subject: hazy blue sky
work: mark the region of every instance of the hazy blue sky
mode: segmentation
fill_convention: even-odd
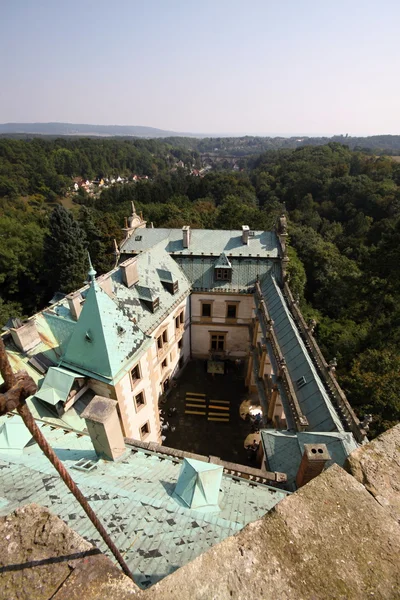
[[[396,0],[173,0],[0,0],[0,122],[62,121],[83,123],[145,125],[179,131],[198,132],[307,134],[336,133],[362,134],[387,133],[400,134],[400,2]]]

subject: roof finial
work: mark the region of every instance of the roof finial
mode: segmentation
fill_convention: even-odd
[[[93,267],[91,260],[90,254],[88,251],[89,269],[88,274],[90,283],[94,283],[96,274],[96,272]]]
[[[132,216],[135,216],[136,214],[134,202],[133,201],[131,202],[132,208]]]

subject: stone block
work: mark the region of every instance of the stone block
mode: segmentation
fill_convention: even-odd
[[[126,600],[133,597],[138,588],[105,556],[96,548],[84,540],[61,520],[46,509],[35,504],[31,504],[18,509],[9,515],[0,519],[0,600],[65,600],[104,598]],[[109,592],[118,588],[118,595],[114,596]],[[68,585],[64,593],[63,586]]]
[[[347,461],[345,467],[357,480],[361,482],[382,506],[386,508],[394,519],[400,522],[400,423],[369,443],[352,452]]]

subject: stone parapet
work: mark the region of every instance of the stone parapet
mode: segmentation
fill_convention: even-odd
[[[224,467],[225,474],[251,480],[257,483],[267,484],[275,482],[281,484],[287,481],[286,474],[278,472],[271,472],[221,460],[219,457],[201,455],[171,448],[152,442],[145,442],[129,438],[125,438],[125,443],[130,447],[152,452],[170,457],[172,459],[182,460],[185,458],[190,458],[201,461],[220,465]]]
[[[0,600],[83,600],[94,600],[100,598],[124,600],[135,598],[139,588],[114,565],[111,560],[67,526],[62,520],[55,516],[47,509],[37,505],[32,504],[16,510],[8,516],[0,518],[0,534],[2,542],[0,546]],[[118,589],[118,595],[114,596],[114,591]]]
[[[376,501],[388,510],[391,516],[400,523],[400,424],[386,432],[368,444],[362,446],[351,453],[347,460],[345,467],[374,497]]]

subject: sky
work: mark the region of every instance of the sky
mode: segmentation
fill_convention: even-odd
[[[0,122],[59,122],[150,126],[179,132],[235,134],[318,135],[348,134],[353,135],[400,134],[400,46],[399,41],[400,1],[394,0],[175,0],[0,0]]]

